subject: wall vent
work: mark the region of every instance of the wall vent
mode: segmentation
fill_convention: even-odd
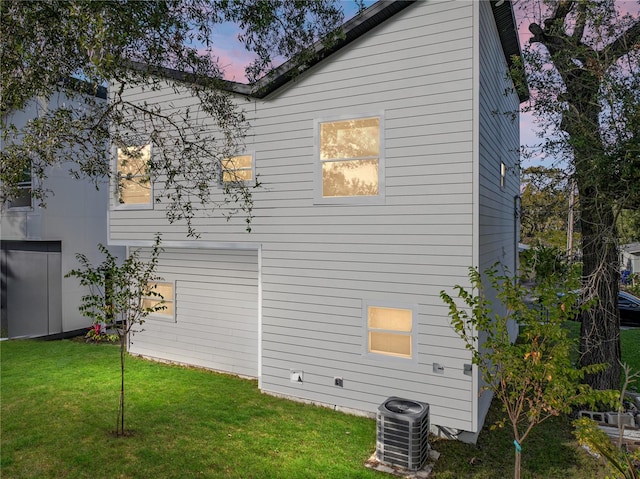
[[[417,470],[421,468],[427,459],[429,451],[428,437],[430,425],[428,404],[412,400],[395,397],[390,397],[379,406],[377,414],[377,434],[376,457],[380,462],[413,470]]]

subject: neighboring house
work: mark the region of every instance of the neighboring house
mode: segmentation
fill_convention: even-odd
[[[109,244],[147,248],[160,229],[164,248],[159,264],[163,293],[169,304],[165,314],[150,317],[130,342],[131,353],[254,377],[263,392],[371,415],[388,396],[398,396],[430,403],[431,423],[472,442],[482,427],[491,397],[481,393],[481,379],[469,353],[452,328],[440,291],[468,283],[468,267],[486,268],[499,261],[514,272],[518,255],[519,131],[517,112],[520,100],[506,76],[508,59],[520,53],[511,2],[419,2],[378,2],[345,25],[345,40],[294,79],[284,74],[250,88],[241,84],[232,86],[252,123],[238,164],[248,181],[258,175],[264,187],[254,192],[255,217],[249,234],[242,219],[203,214],[195,223],[200,239],[187,238],[184,224],[167,224],[162,203],[156,203],[152,188],[114,191],[109,220]],[[161,91],[127,90],[128,101],[160,102],[177,107],[194,102],[185,95],[168,87]],[[121,164],[127,150],[114,151],[114,165]],[[152,144],[138,156],[154,155]]]
[[[622,245],[620,249],[621,260],[620,262],[622,271],[627,271],[631,274],[636,273],[640,273],[640,243],[629,243],[631,244]]]
[[[95,263],[103,260],[97,249],[98,243],[107,244],[108,179],[99,191],[91,181],[73,179],[69,174],[67,165],[48,169],[45,187],[53,192],[46,200],[46,208],[41,207],[31,198],[32,174],[27,170],[22,186],[24,194],[10,202],[1,213],[1,263],[2,335],[10,338],[47,336],[74,332],[90,326],[92,322],[80,314],[81,297],[89,291],[79,286],[77,278],[65,278],[65,273],[80,266],[75,257],[76,253],[82,253]],[[21,111],[13,113],[6,119],[20,129],[29,121],[62,104],[69,105],[73,100],[63,93],[56,93],[48,100],[35,98]],[[112,253],[122,256],[126,251],[124,247],[110,247]],[[106,102],[106,90],[103,94]]]

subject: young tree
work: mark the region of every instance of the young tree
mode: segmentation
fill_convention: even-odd
[[[185,220],[190,235],[196,234],[191,222],[196,213],[223,207],[226,216],[243,211],[249,224],[252,210],[251,187],[241,182],[228,186],[221,201],[211,191],[220,179],[220,161],[239,152],[247,124],[243,113],[231,96],[215,51],[214,34],[223,22],[235,22],[241,31],[238,39],[256,58],[246,69],[248,80],[253,81],[272,67],[274,58],[297,58],[301,65],[313,52],[309,46],[320,38],[332,43],[341,33],[336,29],[342,22],[342,11],[338,2],[331,0],[264,0],[252,2],[239,1],[181,0],[103,2],[75,0],[51,0],[39,2],[0,2],[0,109],[4,143],[0,158],[0,196],[3,204],[19,195],[24,172],[31,170],[35,180],[32,195],[44,205],[48,193],[43,182],[48,168],[69,160],[74,165],[71,175],[99,180],[111,174],[109,157],[104,151],[109,144],[125,148],[145,142],[153,142],[154,155],[144,166],[150,179],[157,180],[156,200],[165,202],[168,221]],[[163,82],[181,89],[194,98],[189,107],[129,102],[123,95],[124,89],[135,88],[149,92],[157,90]],[[21,110],[34,98],[50,99],[60,90],[83,106],[72,108],[66,102],[44,112],[18,131],[9,113]],[[106,84],[112,85],[109,103],[95,99],[94,94]],[[163,68],[175,69],[176,76],[159,79],[156,73]],[[201,119],[210,116],[215,125],[208,125]]]
[[[532,95],[531,109],[538,121],[544,141],[541,147],[548,156],[560,158],[565,161],[579,192],[579,205],[584,288],[587,298],[596,298],[592,307],[582,313],[581,340],[581,364],[607,363],[609,368],[587,376],[587,381],[596,388],[607,389],[617,388],[620,383],[619,315],[617,309],[617,298],[619,274],[616,223],[621,210],[625,208],[637,208],[640,204],[640,72],[640,18],[618,12],[614,0],[530,0],[519,4],[528,12],[529,28],[532,36],[524,54],[527,81]]]
[[[119,338],[120,350],[120,387],[119,406],[115,433],[119,436],[125,435],[125,361],[128,342],[131,334],[135,333],[148,315],[165,309],[163,296],[157,290],[157,281],[161,279],[155,273],[160,252],[160,237],[157,236],[148,261],[140,260],[140,250],[133,251],[122,263],[102,245],[97,246],[106,258],[100,265],[93,266],[85,255],[76,255],[82,267],[71,271],[65,277],[78,277],[81,286],[89,288],[89,293],[82,297],[82,303],[79,309],[82,314],[92,320],[94,324],[100,324],[109,329],[115,330]]]
[[[520,479],[521,447],[534,427],[551,417],[570,412],[573,405],[593,403],[597,400],[609,402],[615,401],[615,392],[594,391],[590,386],[582,383],[585,374],[598,372],[604,365],[593,365],[583,368],[576,368],[571,358],[573,342],[568,338],[562,323],[577,313],[578,298],[569,291],[576,281],[563,280],[565,295],[558,297],[559,274],[551,272],[546,280],[539,280],[532,291],[527,290],[507,274],[499,275],[496,266],[484,272],[501,305],[495,308],[487,297],[481,274],[477,269],[470,269],[469,277],[473,293],[460,286],[455,286],[461,305],[443,290],[440,295],[449,308],[452,325],[472,355],[472,361],[481,373],[485,386],[503,406],[513,433],[515,452],[514,478]],[[508,324],[512,321],[518,322],[521,337],[515,342],[511,341]],[[525,300],[530,294],[537,299],[533,306]],[[504,306],[504,313],[497,312]]]

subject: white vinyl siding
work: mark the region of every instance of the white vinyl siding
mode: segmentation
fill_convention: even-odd
[[[519,103],[516,93],[504,94],[513,86],[507,78],[506,60],[500,45],[496,40],[498,34],[489,2],[478,2],[479,26],[478,58],[479,62],[478,87],[478,167],[477,209],[478,213],[477,234],[478,266],[482,272],[497,262],[504,265],[510,273],[515,274],[519,227],[516,210],[517,198],[519,194],[519,121],[513,119],[513,114],[517,114]],[[482,383],[478,381],[476,388],[478,399],[476,416],[480,425],[490,406],[491,395],[484,391]],[[488,289],[487,296],[494,304],[494,312],[500,314],[501,307],[495,296],[495,292]],[[514,340],[517,333],[517,325],[513,323],[509,330]]]
[[[165,247],[160,256],[157,273],[162,278],[175,278],[175,296],[176,300],[175,321],[161,321],[162,315],[151,315],[144,324],[141,331],[134,334],[129,349],[131,353],[180,363],[191,364],[249,377],[258,377],[258,263],[256,251],[210,250]],[[150,253],[144,248],[142,258]]]
[[[208,211],[194,221],[201,238],[192,242],[194,253],[201,241],[222,245],[261,244],[261,390],[374,414],[381,401],[392,395],[428,402],[433,424],[470,431],[474,426],[477,396],[474,379],[463,372],[472,357],[453,330],[439,291],[468,283],[468,267],[474,265],[478,230],[485,246],[491,232],[474,217],[474,201],[485,213],[491,191],[479,190],[474,178],[490,174],[493,187],[499,191],[499,169],[502,149],[482,153],[481,173],[474,162],[479,114],[484,122],[489,109],[483,105],[481,114],[476,108],[478,72],[474,70],[474,26],[475,2],[417,2],[262,100],[238,98],[251,124],[245,147],[255,153],[254,162],[263,187],[253,191],[252,233],[246,233],[243,216],[229,220]],[[320,122],[381,117],[380,158],[384,159],[384,201],[363,204],[320,202],[318,126]],[[366,354],[367,342],[363,329],[363,305],[415,305],[412,320],[412,360],[385,361]],[[110,242],[121,243],[148,241],[161,230],[163,242],[186,242],[184,223],[167,224],[162,207],[149,211],[112,211],[110,215]],[[150,331],[144,347],[149,354],[166,349],[175,359],[202,365],[211,339],[195,326],[189,334],[172,330]],[[200,283],[208,263],[172,262],[171,274],[180,272],[177,289],[179,300],[177,325],[181,325],[185,300],[182,291],[193,291],[193,304],[202,295]],[[132,90],[127,93],[129,101],[161,101],[179,106],[194,104],[195,100],[166,87],[159,92]],[[504,203],[516,180],[507,174],[505,194],[494,200],[495,214],[504,219],[514,212]],[[491,124],[479,134],[493,145],[506,144]],[[291,383],[290,370],[304,371],[304,383]],[[486,40],[501,55],[494,26]],[[219,281],[233,281],[244,276],[230,269]],[[491,256],[505,244],[495,235]],[[433,362],[444,365],[444,374],[433,373]],[[344,388],[334,386],[333,377],[344,377]],[[499,164],[484,165],[489,152]],[[504,124],[504,132],[511,138],[513,125]],[[495,98],[504,91],[489,90]],[[495,59],[482,67],[494,68]]]
[[[479,9],[481,23],[479,49],[480,54],[479,99],[479,187],[478,191],[479,215],[479,247],[482,253],[478,264],[483,270],[499,261],[510,269],[511,273],[515,272],[519,225],[517,221],[516,206],[519,193],[519,135],[518,122],[512,119],[513,112],[517,114],[519,102],[515,95],[505,95],[505,91],[512,87],[511,81],[507,78],[505,58],[499,43],[493,41],[497,32],[490,6],[481,2]]]

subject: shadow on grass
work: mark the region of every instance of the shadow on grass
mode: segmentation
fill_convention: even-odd
[[[433,479],[442,479],[465,478],[482,479],[511,478],[514,474],[515,452],[511,430],[507,424],[503,429],[490,427],[505,416],[501,409],[501,405],[494,401],[488,414],[485,426],[480,434],[476,446],[443,439],[435,439],[432,443],[432,447],[441,454],[434,470]],[[521,477],[532,479],[579,479],[605,479],[605,469],[593,458],[580,448],[572,435],[571,419],[564,416],[551,418],[535,428],[522,445],[522,462]]]

